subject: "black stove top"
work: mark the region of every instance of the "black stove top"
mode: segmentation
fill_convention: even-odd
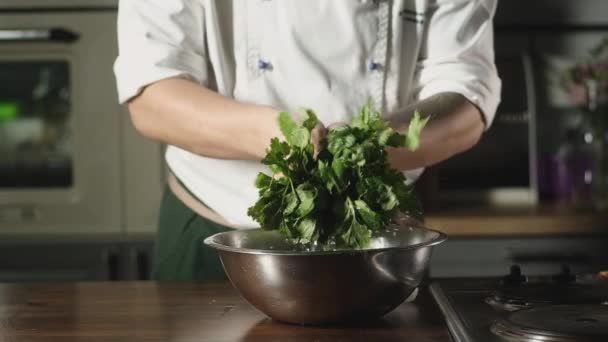
[[[549,277],[529,277],[523,276],[518,266],[513,266],[509,275],[502,278],[488,279],[449,279],[439,280],[430,285],[431,291],[445,317],[455,342],[483,342],[528,341],[561,342],[566,341],[608,341],[608,281],[591,276],[574,276],[565,267],[560,274]]]

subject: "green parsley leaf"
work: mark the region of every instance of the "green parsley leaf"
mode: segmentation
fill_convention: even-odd
[[[301,244],[317,243],[323,246],[334,240],[339,247],[364,248],[369,242],[373,234],[386,228],[399,211],[420,218],[422,214],[419,203],[412,188],[405,183],[405,178],[402,172],[392,169],[388,161],[385,146],[415,148],[420,145],[420,134],[429,118],[422,119],[419,113],[414,114],[406,134],[394,131],[373,106],[371,100],[364,104],[350,125],[330,131],[321,145],[326,147],[316,157],[310,140],[311,132],[320,122],[312,110],[305,108],[306,119],[299,126],[288,113],[280,113],[278,120],[281,131],[285,137],[285,141],[273,138],[262,162],[269,167],[274,177],[264,174],[258,175],[255,184],[258,189],[259,197],[255,204],[247,211],[265,230],[279,230],[289,240]]]
[[[415,150],[419,147],[420,141],[420,135],[423,128],[427,123],[430,117],[422,119],[419,112],[415,111],[413,116],[409,124],[408,131],[405,142],[406,147],[411,150]]]

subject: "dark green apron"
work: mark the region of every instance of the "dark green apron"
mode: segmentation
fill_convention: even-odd
[[[157,280],[186,281],[198,281],[221,280],[227,279],[216,250],[204,245],[203,240],[207,237],[217,233],[226,231],[231,229],[202,217],[183,204],[173,193],[170,189],[166,187],[161,204],[156,241],[153,274],[153,278]]]

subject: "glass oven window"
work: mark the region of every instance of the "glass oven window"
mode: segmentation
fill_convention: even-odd
[[[70,73],[68,62],[59,60],[38,61],[11,61],[1,60],[0,65],[0,188],[67,188],[73,185],[73,144],[71,128]]]

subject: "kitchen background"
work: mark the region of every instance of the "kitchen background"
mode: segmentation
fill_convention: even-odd
[[[112,66],[116,53],[116,0],[0,0],[0,282],[149,279],[157,210],[164,185],[163,147],[139,137],[131,126],[127,112],[118,105]],[[608,34],[608,2],[600,0],[504,0],[499,3],[495,23],[496,62],[503,82],[502,102],[491,130],[473,150],[427,170],[416,186],[427,213],[426,224],[449,234],[450,240],[436,249],[429,274],[434,277],[503,275],[516,262],[526,273],[553,274],[567,267],[573,272],[595,272],[608,268],[608,181],[607,118],[608,40],[602,55],[602,41]]]

